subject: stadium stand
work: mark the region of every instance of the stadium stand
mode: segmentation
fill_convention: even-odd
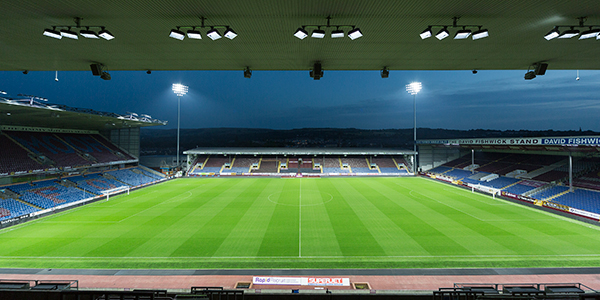
[[[0,133],[0,145],[2,145],[2,151],[0,151],[0,175],[4,175],[33,172],[42,171],[46,167],[29,157],[29,154],[34,155],[33,154],[22,148],[3,133]]]
[[[579,187],[600,190],[600,172],[597,168],[593,170],[588,172],[575,179],[574,178],[573,185],[574,185]]]
[[[153,182],[157,180],[157,178],[153,177],[157,175],[149,175],[147,171],[142,170],[139,168],[131,168],[129,169],[125,169],[110,171],[103,173],[113,176],[117,180],[133,187],[142,185],[147,184]]]
[[[600,192],[583,189],[577,189],[577,188],[572,191],[561,194],[552,199],[552,201],[560,204],[579,209],[587,211],[596,213],[600,213]]]
[[[64,186],[53,180],[47,180],[33,183],[25,183],[6,187],[16,193],[20,194],[22,200],[39,208],[48,209],[63,204],[95,196],[95,195],[89,192],[81,190],[77,188]]]
[[[323,172],[326,173],[347,173],[350,171],[349,170],[341,168],[341,163],[339,158],[337,157],[324,157],[323,162]]]
[[[255,170],[252,170],[253,173],[277,173],[278,171],[279,164],[279,160],[278,160],[274,158],[265,158],[263,157],[260,161],[259,169]]]
[[[7,199],[0,199],[0,220],[10,219],[15,217],[32,213],[40,210],[30,205],[28,205],[11,198]]]
[[[250,168],[254,163],[258,163],[260,160],[260,158],[251,156],[246,156],[238,155],[233,159],[231,169],[225,170],[223,170],[223,172],[232,173],[248,173],[250,172]]]
[[[221,170],[224,164],[229,162],[230,158],[229,157],[221,156],[209,156],[202,171],[202,172],[207,173],[219,173]]]
[[[124,153],[115,148],[111,149],[104,145],[112,145],[99,135],[83,134],[71,134],[63,133],[58,135],[65,142],[77,150],[81,152],[90,154],[96,159],[98,163],[106,163],[134,159],[129,155]]]
[[[100,174],[90,174],[90,175],[71,177],[67,179],[76,184],[79,188],[83,190],[92,192],[98,195],[102,195],[102,191],[113,189],[123,186],[127,186],[127,184],[111,179],[104,177]]]
[[[52,133],[40,132],[8,132],[7,130],[6,134],[25,148],[37,155],[41,155],[49,158],[56,167],[73,167],[90,166],[91,164],[96,162],[94,158],[90,157],[85,158],[72,147]]]
[[[518,195],[522,195],[526,193],[544,185],[545,185],[545,183],[532,181],[528,180],[522,180],[516,184],[503,189],[505,190],[504,191]]]

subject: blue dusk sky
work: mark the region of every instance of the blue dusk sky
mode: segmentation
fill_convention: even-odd
[[[171,90],[172,83],[181,83],[189,86],[189,93],[181,98],[181,128],[202,128],[221,127],[282,129],[327,127],[372,129],[413,128],[413,97],[406,92],[405,85],[416,80],[422,82],[423,88],[417,97],[417,127],[456,129],[543,130],[600,130],[600,71],[579,70],[580,80],[576,81],[577,70],[550,70],[544,75],[528,81],[522,79],[526,70],[504,71],[480,70],[476,75],[468,71],[391,71],[388,79],[382,79],[377,71],[324,71],[324,77],[317,81],[310,78],[307,71],[254,71],[251,79],[243,78],[243,71],[153,71],[151,75],[143,71],[110,71],[113,80],[104,81],[88,72],[58,71],[59,82],[55,82],[55,72],[0,72],[0,89],[7,92],[9,97],[22,93],[48,98],[48,102],[123,114],[131,112],[148,114],[157,119],[170,121],[164,128],[177,128],[177,97]]]

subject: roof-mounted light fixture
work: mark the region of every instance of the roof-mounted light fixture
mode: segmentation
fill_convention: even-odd
[[[301,40],[302,40],[309,36],[309,35],[306,29],[309,28],[314,28],[310,36],[313,38],[317,38],[322,39],[327,35],[326,30],[329,28],[334,28],[336,29],[331,31],[331,38],[343,38],[346,34],[342,28],[349,28],[347,35],[352,41],[363,36],[362,31],[354,25],[330,25],[331,16],[328,16],[326,25],[303,25],[294,32],[294,36]]]
[[[458,25],[457,22],[461,17],[453,17],[453,23],[447,25],[443,24],[435,25],[430,25],[422,32],[420,34],[421,39],[426,39],[433,36],[432,29],[435,28],[441,28],[435,35],[438,40],[442,40],[449,36],[450,36],[449,28],[461,28],[455,33],[454,38],[458,40],[463,39],[467,39],[470,35],[474,41],[489,36],[489,33],[487,29],[482,29],[483,25]],[[472,32],[470,28],[476,29],[478,31]]]
[[[380,74],[381,78],[388,78],[389,76],[389,71],[387,67],[383,67],[383,68],[384,69],[380,70]]]
[[[187,32],[187,38],[199,40],[202,39],[202,33],[199,29],[210,29],[206,32],[206,36],[213,40],[219,39],[224,36],[229,39],[232,40],[239,35],[228,25],[205,25],[205,17],[201,16],[201,25],[178,26],[170,31],[169,37],[179,40],[185,40],[186,34],[182,31],[185,29],[190,29]],[[217,29],[225,29],[224,35],[221,35]]]
[[[62,37],[73,39],[78,39],[77,32],[72,30],[74,28],[79,29],[79,35],[80,35],[88,39],[98,39],[101,37],[106,40],[111,40],[116,37],[108,31],[104,26],[95,25],[91,26],[82,26],[81,23],[82,18],[78,17],[74,17],[75,26],[71,25],[62,25],[52,26],[52,29],[45,29],[42,35],[58,39],[62,39]],[[96,32],[91,29],[97,28],[100,30],[97,35]]]
[[[563,39],[569,39],[574,37],[580,35],[579,40],[588,39],[593,38],[600,39],[600,25],[584,25],[584,24],[588,17],[578,17],[579,23],[578,25],[555,25],[553,29],[543,37],[547,40],[551,40],[556,38]],[[568,29],[562,32],[560,31],[561,26]],[[580,33],[579,28],[583,29],[587,28],[588,29]]]

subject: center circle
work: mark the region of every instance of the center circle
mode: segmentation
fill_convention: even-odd
[[[297,191],[291,191],[277,192],[269,195],[268,200],[273,203],[280,205],[291,206],[311,206],[322,205],[329,202],[333,200],[333,196],[329,193],[319,191],[307,190],[302,190],[301,194]]]

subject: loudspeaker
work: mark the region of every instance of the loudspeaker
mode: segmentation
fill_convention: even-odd
[[[91,64],[90,67],[93,75],[96,76],[100,76],[102,73],[102,64],[97,64],[97,63],[95,64]]]
[[[535,67],[535,75],[544,75],[547,69],[548,65],[547,63],[537,63]]]

